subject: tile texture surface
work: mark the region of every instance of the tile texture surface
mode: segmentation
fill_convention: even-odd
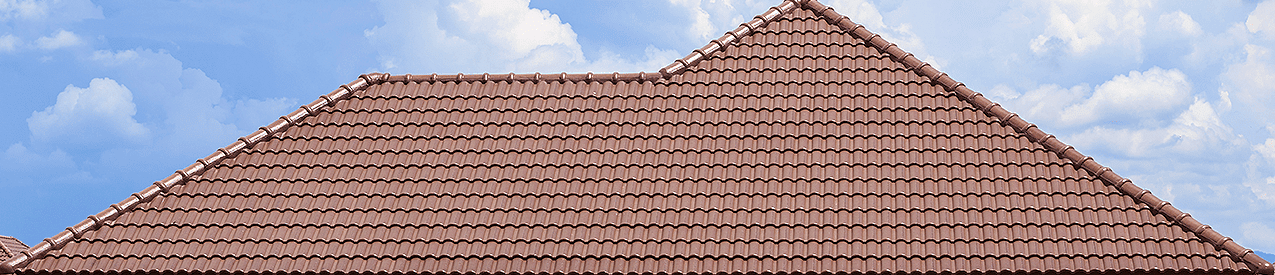
[[[899,56],[850,29],[816,2],[785,2],[743,27],[746,31],[729,34],[656,74],[368,75],[266,127],[41,245],[41,253],[17,266],[18,273],[117,271],[342,272],[533,273],[832,273],[1077,271],[1081,272],[1150,271],[1255,274],[1261,265],[1199,235],[1159,208],[1111,183],[1041,140],[1024,133],[1001,115],[960,94]]]
[[[26,250],[28,246],[16,238],[9,236],[0,236],[0,261],[4,260],[17,255]]]

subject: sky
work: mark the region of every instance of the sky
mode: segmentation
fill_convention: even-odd
[[[524,0],[342,1],[178,1],[0,0],[0,93],[6,106],[0,109],[0,233],[15,236],[32,245],[96,213],[285,114],[368,72],[423,74],[537,72],[653,72],[777,4],[778,0],[529,1]],[[1275,55],[1275,0],[1159,1],[964,1],[824,0],[826,4],[983,94],[1250,249],[1275,253]]]

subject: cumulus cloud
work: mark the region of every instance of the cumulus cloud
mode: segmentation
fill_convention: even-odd
[[[132,93],[124,86],[109,78],[94,78],[86,88],[80,88],[69,84],[63,92],[59,93],[55,104],[46,108],[42,111],[35,111],[27,120],[33,141],[43,143],[56,143],[74,146],[100,146],[120,141],[137,142],[147,138],[150,130],[133,119],[136,111]]]
[[[46,50],[50,50],[67,47],[79,45],[83,43],[79,37],[72,32],[64,30],[60,30],[51,36],[42,37],[36,40],[35,43],[39,48]]]
[[[1251,33],[1259,33],[1268,38],[1275,38],[1275,1],[1268,0],[1258,4],[1254,11],[1251,12],[1244,24]]]
[[[1230,127],[1222,122],[1214,108],[1207,102],[1197,99],[1187,110],[1179,114],[1167,127],[1138,127],[1116,128],[1104,126],[1091,127],[1080,133],[1068,136],[1067,140],[1071,141],[1078,147],[1099,149],[1105,152],[1114,152],[1124,156],[1137,158],[1146,157],[1189,156],[1204,158],[1236,152],[1245,142],[1235,135]]]
[[[484,34],[483,42],[492,42],[499,47],[487,54],[513,58],[524,57],[539,48],[550,48],[552,51],[569,52],[568,62],[584,59],[576,42],[576,35],[569,24],[562,23],[558,16],[544,10],[528,8],[529,1],[509,0],[499,1],[465,1],[449,4],[449,11],[453,12],[458,20],[455,25],[463,34]]]
[[[1160,15],[1157,25],[1163,31],[1180,34],[1186,36],[1197,36],[1203,33],[1201,26],[1189,15],[1179,10],[1174,12]]]
[[[1242,46],[1246,55],[1244,61],[1228,65],[1225,70],[1221,72],[1222,89],[1233,96],[1241,116],[1248,117],[1275,117],[1275,80],[1270,76],[1275,75],[1275,60],[1272,56],[1270,48],[1252,44]]]
[[[148,123],[155,124],[157,143],[176,142],[171,146],[178,147],[182,144],[207,144],[204,146],[217,146],[253,130],[287,112],[290,107],[295,104],[295,100],[279,98],[267,99],[231,99],[224,96],[220,83],[206,75],[202,70],[184,67],[182,63],[167,53],[141,49],[118,51],[97,51],[89,58],[104,68],[114,70],[118,80],[129,85],[138,99],[139,111],[154,119]]]
[[[1061,118],[1065,125],[1081,125],[1112,117],[1151,119],[1172,111],[1188,102],[1190,97],[1191,86],[1185,74],[1176,69],[1165,70],[1158,67],[1154,67],[1144,72],[1132,71],[1125,75],[1119,75],[1095,88],[1093,95],[1081,103],[1064,109]]]
[[[1275,138],[1270,139],[1266,139],[1263,144],[1259,144],[1254,146],[1254,151],[1260,156],[1264,158],[1267,162],[1275,163]]]
[[[1140,39],[1145,32],[1146,23],[1139,9],[1151,6],[1147,1],[1125,1],[1121,2],[1103,1],[1050,1],[1047,5],[1049,24],[1044,32],[1030,41],[1029,48],[1037,54],[1043,54],[1060,49],[1075,55],[1084,55],[1105,44],[1111,44],[1140,49]]]
[[[1191,101],[1191,85],[1186,75],[1177,69],[1166,70],[1158,67],[1154,67],[1145,71],[1131,71],[1124,75],[1118,75],[1092,89],[1088,84],[1080,84],[1067,88],[1054,84],[1041,85],[1037,88],[1021,94],[1004,85],[997,86],[988,94],[989,98],[1002,102],[1009,109],[1033,121],[1059,127],[1082,127],[1097,123],[1112,123],[1120,125],[1154,124],[1154,122],[1178,112]]]
[[[12,158],[6,159],[15,167],[38,165],[46,160],[64,160],[84,167],[64,169],[66,173],[81,171],[85,173],[81,180],[92,178],[86,173],[117,173],[118,169],[136,169],[136,165],[186,163],[228,143],[285,114],[296,106],[296,100],[285,98],[229,98],[224,95],[221,85],[199,69],[183,68],[182,63],[165,52],[139,49],[120,51],[98,51],[85,59],[87,66],[101,68],[109,76],[92,79],[87,87],[67,86],[52,106],[33,113],[27,120],[31,133],[29,146],[11,147]]]
[[[431,1],[411,4],[399,1],[383,1],[379,3],[386,23],[365,31],[365,35],[380,54],[382,68],[389,70],[404,70],[418,73],[460,69],[467,73],[494,72],[547,72],[587,70],[624,71],[655,70],[659,67],[645,66],[653,60],[666,64],[677,57],[676,51],[648,50],[646,56],[634,58],[620,58],[616,55],[604,53],[599,60],[587,60],[570,25],[561,21],[558,16],[544,10],[530,8],[527,0],[469,1]]]

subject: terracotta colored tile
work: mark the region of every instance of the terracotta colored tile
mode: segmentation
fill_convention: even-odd
[[[1034,141],[943,83],[912,69],[912,64],[830,23],[819,12],[819,2],[780,6],[781,17],[666,78],[640,81],[611,79],[612,74],[495,75],[390,76],[394,80],[361,88],[284,131],[204,171],[201,179],[186,182],[19,271],[166,270],[249,272],[307,272],[572,273],[723,273],[997,271],[1219,270],[1251,274],[1249,265],[1234,262],[1198,236],[1064,158],[1042,141]]]

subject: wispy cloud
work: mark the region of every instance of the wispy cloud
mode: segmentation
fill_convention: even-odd
[[[48,36],[38,38],[34,43],[40,48],[46,50],[52,50],[67,47],[75,46],[83,44],[83,41],[76,35],[72,32],[64,30],[58,30],[55,34]]]
[[[0,35],[0,53],[12,52],[16,50],[21,43],[21,40],[15,36],[11,34],[6,34],[4,35]]]

